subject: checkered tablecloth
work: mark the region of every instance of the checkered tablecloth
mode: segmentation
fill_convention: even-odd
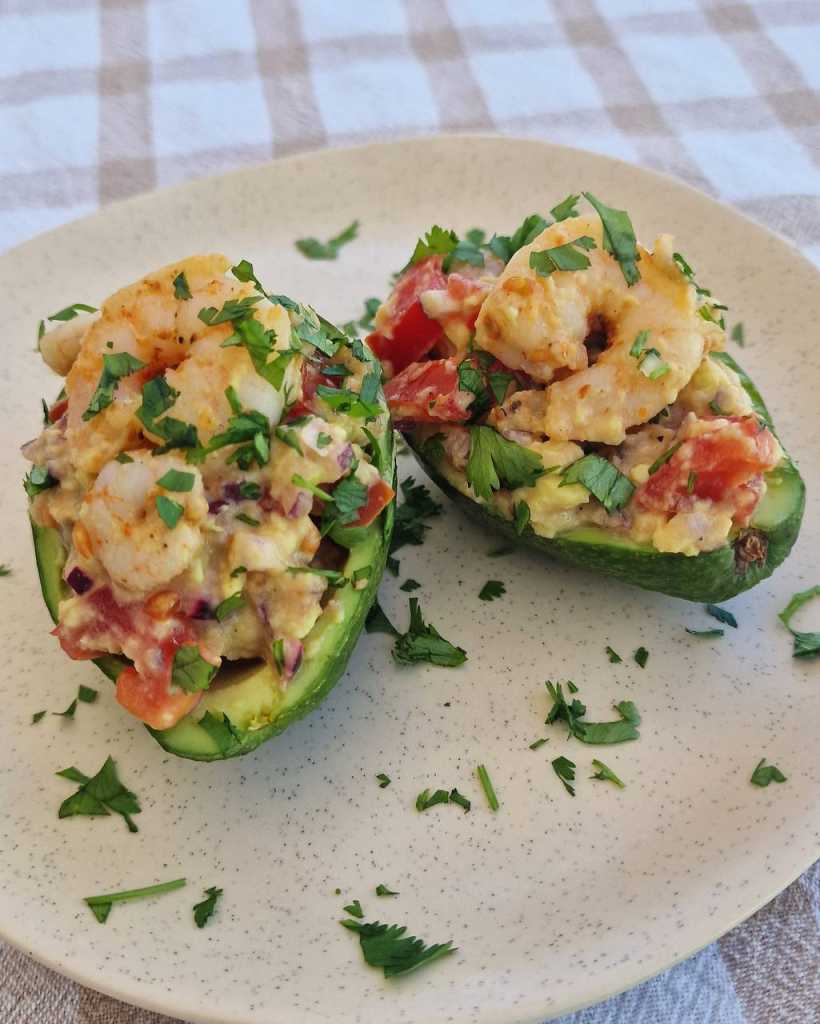
[[[820,0],[771,0],[756,3],[680,0],[156,0],[0,0],[0,249],[134,193],[312,148],[451,131],[497,131],[567,143],[604,152],[676,175],[777,230],[820,264]],[[772,903],[717,943],[653,981],[597,1007],[565,1018],[561,1024],[815,1024],[820,1018],[820,868],[818,864]],[[10,1024],[158,1024],[166,1018],[130,1008],[61,978],[0,943],[0,1023]]]

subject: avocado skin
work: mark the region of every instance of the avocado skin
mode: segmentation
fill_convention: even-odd
[[[538,550],[549,557],[567,564],[616,578],[626,583],[695,602],[718,603],[747,590],[769,576],[787,557],[798,535],[805,505],[805,486],[795,465],[787,455],[781,467],[766,476],[770,490],[784,489],[788,500],[786,508],[773,524],[758,525],[753,517],[751,525],[754,531],[765,536],[766,550],[762,561],[747,562],[737,556],[732,544],[695,556],[659,552],[646,545],[625,542],[614,533],[608,538],[605,529],[581,527],[551,539],[541,537],[528,525],[519,536],[510,520],[459,492],[422,453],[409,431],[404,436],[426,473],[470,519],[488,527],[514,543]],[[727,352],[711,354],[736,371],[758,415],[774,430],[770,415],[753,382]]]
[[[395,500],[367,527],[345,528],[334,532],[333,540],[352,551],[369,548],[368,561],[372,568],[365,589],[349,592],[355,595],[355,606],[343,624],[328,629],[320,650],[304,664],[290,685],[296,685],[304,673],[312,675],[303,699],[285,708],[268,724],[258,729],[242,730],[236,745],[222,752],[208,733],[188,716],[169,730],[156,730],[146,725],[146,729],[165,750],[177,756],[198,761],[219,761],[249,753],[316,708],[327,695],[343,673],[377,593],[386,562],[394,523]],[[34,549],[43,598],[53,621],[58,623],[59,602],[71,593],[61,576],[67,555],[59,531],[37,525],[31,521]],[[392,427],[388,423],[379,443],[383,476],[391,481],[394,491],[397,486],[395,447]],[[92,660],[114,684],[120,672],[131,663],[121,656],[105,655]],[[324,664],[323,670],[317,673],[315,668]]]

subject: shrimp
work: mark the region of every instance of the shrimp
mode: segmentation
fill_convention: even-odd
[[[59,324],[46,332],[38,343],[38,349],[45,363],[60,376],[66,376],[74,363],[86,334],[90,328],[99,318],[99,313],[79,314],[69,321]]]
[[[72,535],[72,545],[81,558],[98,560],[122,596],[129,601],[139,600],[177,577],[189,567],[202,548],[201,522],[209,511],[199,471],[177,456],[166,455],[153,458],[148,450],[131,451],[132,462],[123,463],[112,461],[105,465],[85,499]],[[170,469],[180,470],[194,477],[191,490],[167,493],[167,497],[182,507],[182,515],[172,528],[160,516],[155,498],[167,492],[157,482]]]
[[[723,330],[700,316],[695,288],[672,260],[672,238],[660,236],[653,254],[639,246],[641,279],[629,288],[616,259],[603,249],[601,224],[597,217],[575,217],[550,226],[535,241],[515,254],[485,302],[477,323],[476,342],[511,368],[524,371],[547,389],[513,394],[493,416],[500,429],[544,434],[555,440],[593,441],[619,445],[630,427],[648,420],[675,399],[699,366],[705,352],[723,345]],[[544,278],[529,266],[530,253],[556,247],[585,235],[593,239],[596,247],[586,252],[591,265],[583,271],[558,271]],[[606,347],[591,366],[586,343],[592,329],[606,333]],[[642,352],[632,355],[634,342],[644,331]]]
[[[142,386],[149,375],[178,366],[192,354],[209,369],[213,369],[213,349],[233,332],[229,321],[208,327],[198,316],[205,307],[220,309],[227,300],[239,300],[253,295],[253,285],[224,276],[231,263],[222,255],[194,256],[165,267],[114,294],[103,305],[100,316],[86,331],[67,376],[68,414],[67,440],[75,466],[92,476],[118,452],[137,446],[142,425],[135,415],[142,402]],[[188,396],[181,409],[196,404],[204,426],[210,434],[222,428],[231,412],[223,393],[235,373],[250,381],[254,367],[246,351],[239,347],[216,376],[201,375],[201,369],[183,377]],[[126,353],[145,364],[145,369],[118,378],[110,404],[88,418],[89,405],[101,379],[106,354]],[[279,344],[289,345],[290,325],[285,309],[261,298],[254,306],[255,318],[266,328],[275,330]],[[272,392],[273,388],[260,377],[257,386]],[[191,297],[182,299],[181,276]],[[210,341],[210,348],[196,346],[204,340]]]

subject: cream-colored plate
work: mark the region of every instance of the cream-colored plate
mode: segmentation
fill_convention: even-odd
[[[817,271],[778,238],[683,185],[605,157],[556,146],[497,138],[442,138],[309,155],[139,198],[29,242],[0,259],[5,328],[0,559],[14,568],[0,583],[0,779],[0,936],[82,983],[167,1014],[223,1024],[399,1021],[530,1022],[601,999],[686,957],[749,915],[811,864],[820,849],[820,665],[795,661],[777,614],[793,592],[820,581],[816,485],[820,447]],[[528,553],[488,559],[498,542],[446,507],[422,547],[401,550],[401,579],[384,578],[380,599],[391,618],[404,629],[408,607],[399,582],[414,576],[425,616],[470,655],[461,669],[395,667],[385,635],[363,636],[347,673],[320,710],[244,760],[206,766],[170,758],[115,702],[111,686],[88,664],[70,663],[60,652],[40,597],[28,533],[18,445],[40,429],[39,399],[60,386],[32,352],[37,319],[73,301],[95,302],[143,273],[185,254],[214,249],[251,260],[269,289],[305,298],[333,318],[349,318],[404,263],[418,234],[434,223],[509,232],[527,215],[584,188],[629,211],[643,240],[671,230],[699,275],[746,325],[747,348],[738,354],[762,390],[810,488],[806,524],[792,556],[771,580],[729,603],[741,626],[716,642],[689,637],[683,627],[713,625],[700,607],[557,567]],[[391,983],[363,963],[356,938],[338,925],[342,904],[359,897],[369,918],[404,924],[430,942],[455,940],[457,954],[416,975]],[[614,700],[633,699],[644,717],[640,741],[614,748],[588,748],[544,726],[546,678],[576,681],[593,717],[605,716]],[[57,820],[57,808],[72,786],[53,772],[73,763],[90,774],[109,753],[143,804],[135,836],[116,818]],[[190,886],[154,901],[115,907],[105,927],[96,923],[81,897],[185,875]],[[308,262],[292,247],[295,237],[329,235],[360,218],[361,236],[333,263]],[[474,801],[469,815],[450,805],[419,814],[413,804],[420,789],[456,786]],[[31,713],[65,708],[82,682],[100,687],[100,701],[79,707],[74,722],[49,716],[33,727]],[[213,884],[226,891],[217,915],[202,932],[193,926],[190,906]],[[764,790],[749,784],[750,772],[763,755],[781,767],[790,781]],[[578,762],[577,798],[568,797],[549,765],[561,753]],[[588,779],[598,755],[628,783],[624,791]],[[485,762],[502,802],[491,814],[473,773]],[[477,600],[486,579],[503,580],[508,594],[492,604]],[[641,643],[652,653],[644,671],[629,656]],[[397,899],[375,897],[378,882],[401,892]],[[625,655],[621,666],[607,662],[607,643]],[[382,791],[374,776],[384,770],[394,782]],[[527,745],[543,734],[550,742],[535,753]]]

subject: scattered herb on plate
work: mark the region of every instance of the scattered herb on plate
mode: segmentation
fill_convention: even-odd
[[[341,924],[350,930],[358,933],[363,956],[368,965],[382,969],[385,977],[390,978],[408,973],[454,952],[452,941],[428,946],[421,940],[413,936],[406,936],[406,926],[390,925],[374,922],[363,922],[355,920],[342,920]]]
[[[84,901],[90,908],[99,923],[105,923],[114,903],[124,902],[147,898],[163,894],[186,886],[186,878],[180,878],[171,881],[140,888],[102,895],[86,897]]]
[[[591,778],[595,780],[610,781],[620,788],[625,788],[625,784],[622,781],[608,766],[598,759],[593,759],[592,766],[595,771]]]
[[[561,781],[565,789],[571,796],[575,797],[575,787],[571,784],[575,781],[576,775],[576,764],[562,755],[552,760],[551,764],[555,773]]]
[[[609,662],[615,664],[622,663],[622,658],[611,646],[607,645],[605,649],[608,656]]]
[[[309,259],[318,260],[335,260],[338,256],[340,249],[357,237],[360,223],[357,219],[326,242],[322,242],[313,237],[299,238],[294,244],[301,253]]]
[[[390,889],[386,885],[379,883],[375,890],[376,895],[382,897],[394,897],[399,895],[399,893]]]
[[[211,887],[205,890],[206,898],[193,906],[193,914],[195,922],[198,928],[203,928],[214,912],[219,899],[223,894],[223,889],[215,887]]]
[[[113,812],[122,816],[130,832],[135,833],[139,830],[131,817],[141,811],[137,797],[122,784],[118,776],[115,763],[109,755],[97,774],[90,778],[72,766],[55,773],[59,776],[80,784],[78,791],[63,801],[58,812],[58,817],[63,818],[71,816],[105,816]]]
[[[488,580],[482,587],[478,595],[481,600],[490,602],[502,596],[507,592],[505,586],[502,581]]]
[[[773,781],[780,783],[786,782],[787,778],[775,765],[766,765],[766,759],[762,758],[757,765],[752,773],[750,781],[755,785],[765,788]]]
[[[645,668],[649,657],[649,652],[645,647],[641,646],[634,653],[634,660],[641,668]]]
[[[407,665],[425,662],[444,667],[455,667],[464,663],[467,659],[466,651],[454,645],[439,634],[433,625],[425,623],[419,606],[418,599],[410,597],[409,601],[410,613],[410,624],[406,633],[398,636],[393,648],[394,659],[400,664]]]
[[[707,604],[704,609],[708,614],[722,623],[734,628],[738,628],[737,620],[731,612],[714,604]]]
[[[778,614],[780,619],[793,636],[793,656],[803,658],[812,657],[820,655],[820,632],[805,632],[794,630],[791,625],[791,619],[798,610],[814,597],[820,596],[820,584],[794,594],[784,610]]]
[[[500,804],[488,772],[485,766],[482,764],[477,767],[477,774],[489,806],[492,811],[498,811]]]
[[[377,774],[376,777],[379,781],[379,788],[385,788],[391,784],[392,779],[383,772]]]

